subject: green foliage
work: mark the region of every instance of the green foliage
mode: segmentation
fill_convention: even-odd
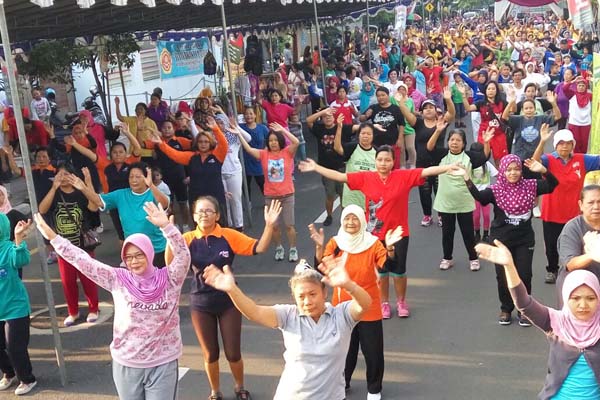
[[[122,67],[127,68],[131,68],[134,64],[135,60],[134,53],[138,52],[140,48],[135,39],[132,35],[122,34],[117,34],[109,36],[105,46],[105,51],[108,55],[110,64],[118,66],[120,61]]]

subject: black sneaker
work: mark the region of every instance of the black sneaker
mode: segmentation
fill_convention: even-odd
[[[502,311],[499,316],[498,321],[499,324],[502,325],[509,325],[513,322],[512,321],[511,313],[506,312]]]
[[[330,226],[332,223],[332,216],[330,215],[328,215],[324,221],[323,224],[325,226]]]
[[[474,239],[476,244],[480,243],[481,239],[481,235],[480,231],[475,231]]]
[[[519,326],[524,327],[531,327],[532,324],[528,318],[522,315],[520,315],[519,318],[519,323],[518,321]]]
[[[553,272],[547,272],[545,278],[545,283],[550,284],[555,284],[557,278],[557,274]]]
[[[490,240],[489,235],[484,233],[484,235],[482,237],[481,241],[486,243],[490,243]]]

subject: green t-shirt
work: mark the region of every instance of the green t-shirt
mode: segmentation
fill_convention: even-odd
[[[451,88],[451,92],[452,98],[453,103],[457,104],[461,104],[463,103],[463,99],[462,95],[458,89],[457,85],[455,84],[453,84]]]
[[[448,174],[441,174],[438,178],[438,188],[433,207],[437,212],[452,213],[466,213],[475,210],[475,202],[462,176],[455,176]],[[456,155],[449,152],[441,161],[439,166],[457,163],[461,163],[470,174],[472,166],[470,157],[464,152]]]
[[[410,124],[406,123],[404,127],[404,135],[410,135],[415,134],[415,130],[414,129]],[[408,97],[405,103],[405,104],[414,115],[415,109],[414,102],[412,98]],[[399,106],[398,101],[392,96],[390,96],[390,102],[394,105]]]
[[[371,171],[375,170],[375,155],[376,151],[373,147],[368,150],[363,149],[358,143],[353,142],[342,145],[344,146],[344,154],[348,157],[346,163],[346,173],[361,171]],[[363,209],[365,209],[365,197],[361,191],[357,190],[350,190],[346,184],[343,185],[342,208],[352,204],[357,205]]]

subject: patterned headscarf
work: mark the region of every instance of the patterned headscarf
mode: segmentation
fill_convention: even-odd
[[[505,173],[511,163],[516,163],[521,167],[521,161],[519,157],[513,154],[508,154],[501,159],[498,171],[498,178],[496,183],[490,186],[495,198],[497,205],[508,215],[524,215],[533,209],[537,193],[537,179],[524,179],[521,177],[517,183],[510,183],[506,178]]]

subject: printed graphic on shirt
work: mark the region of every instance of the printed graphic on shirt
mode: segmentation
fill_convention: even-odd
[[[526,213],[521,215],[517,215],[507,214],[506,216],[505,223],[508,225],[518,226],[522,223],[525,222],[531,218],[531,210]]]
[[[65,203],[61,202],[56,210],[55,217],[55,226],[58,233],[62,236],[70,241],[74,246],[80,246],[80,242],[81,228],[83,220],[83,212],[77,203]]]
[[[0,279],[6,279],[8,276],[8,272],[6,268],[0,268]]]
[[[268,159],[267,172],[268,172],[267,177],[270,183],[271,182],[279,183],[284,181],[284,168],[285,162],[283,158],[279,159]]]
[[[534,126],[529,126],[524,128],[521,132],[521,136],[526,142],[531,143],[535,141],[539,136],[539,130]]]
[[[581,178],[581,166],[580,162],[577,161],[573,163],[572,168],[573,172],[577,175],[580,180]]]
[[[393,114],[387,111],[381,111],[374,115],[373,119],[373,123],[376,124],[380,124],[382,125],[385,130],[389,127],[394,123],[395,123],[396,119]]]
[[[368,221],[366,230],[374,234],[380,231],[383,226],[383,221],[379,220],[376,215],[377,212],[383,203],[383,199],[380,199],[380,201],[376,203],[372,200],[369,200],[368,209]]]

